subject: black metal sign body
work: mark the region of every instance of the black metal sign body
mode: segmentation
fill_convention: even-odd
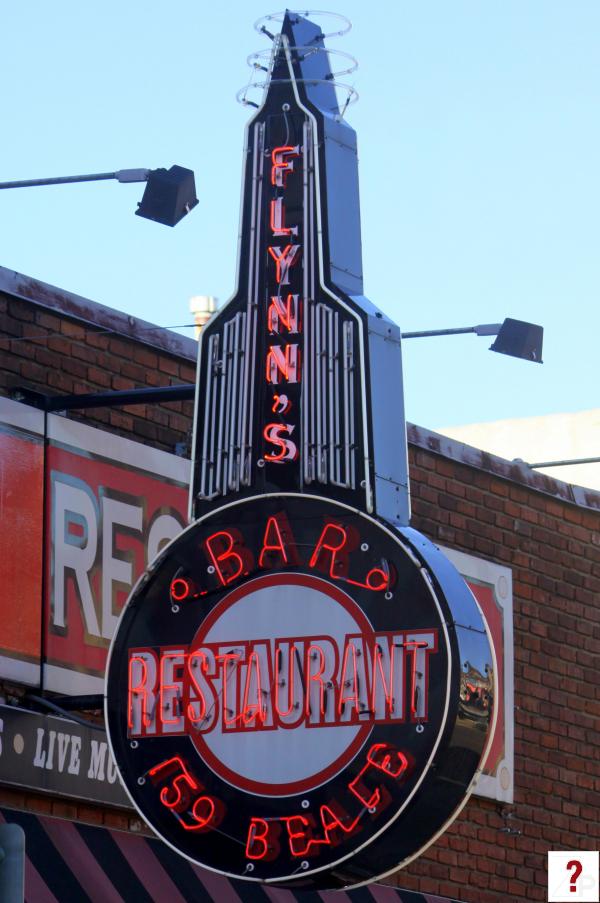
[[[346,886],[386,873],[413,856],[463,802],[486,742],[492,699],[473,721],[469,716],[460,679],[466,661],[484,674],[492,669],[489,645],[477,606],[465,583],[433,546],[408,528],[400,535],[358,510],[315,496],[276,493],[232,503],[199,519],[163,551],[134,591],[123,614],[109,660],[107,718],[114,756],[134,804],[160,836],[193,861],[233,876],[266,882]]]
[[[356,133],[340,116],[321,29],[304,19],[287,15],[275,50],[271,77],[264,103],[247,127],[236,294],[203,329],[200,340],[191,501],[192,518],[234,497],[270,491],[296,491],[320,493],[379,515],[395,525],[408,523],[406,443],[401,386],[400,330],[363,296]]]
[[[399,330],[362,296],[355,134],[340,116],[321,30],[296,14],[287,13],[274,51],[268,92],[247,131],[237,290],[232,299],[203,329],[199,359],[191,499],[192,525],[162,551],[135,588],[123,612],[108,659],[106,717],[114,757],[134,805],[157,833],[174,848],[202,866],[250,881],[310,887],[343,887],[375,879],[408,862],[435,838],[465,802],[490,734],[493,694],[481,700],[475,718],[466,698],[465,668],[487,676],[494,674],[493,654],[478,605],[457,571],[429,541],[408,526],[409,516]]]

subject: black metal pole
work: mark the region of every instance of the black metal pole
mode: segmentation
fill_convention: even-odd
[[[6,182],[0,183],[0,189],[27,187],[32,187],[48,185],[80,182],[89,181],[108,180],[116,178],[116,171],[109,173],[102,173],[72,176],[46,178]]]
[[[459,334],[472,333],[476,332],[476,327],[465,327],[463,328],[455,328],[409,332],[402,332],[401,336],[403,339],[407,338],[430,337],[450,335]]]
[[[498,335],[502,326],[499,322],[492,324],[479,324],[474,326],[457,328],[439,329],[411,332],[402,332],[402,338],[434,337],[461,334],[474,333],[480,336],[487,336]]]
[[[156,388],[144,388],[98,393],[55,396],[46,396],[46,410],[50,412],[68,410],[101,407],[111,407],[150,403],[161,403],[173,401],[193,400],[195,391],[195,384],[183,384]]]
[[[141,168],[135,169],[125,169],[112,172],[108,172],[48,178],[12,181],[8,182],[0,182],[0,189],[5,189],[27,187],[34,187],[50,185],[97,181],[104,180],[116,180],[123,183],[138,182],[147,182],[151,172],[149,169]]]
[[[104,392],[100,393],[61,395],[49,395],[24,387],[15,388],[11,393],[11,397],[17,401],[32,405],[43,411],[49,412],[101,407],[115,407],[129,405],[152,403],[156,404],[180,401],[193,400],[195,393],[195,384],[180,384],[179,385]]]

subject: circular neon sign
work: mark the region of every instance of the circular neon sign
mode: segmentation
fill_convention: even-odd
[[[317,497],[278,494],[235,502],[201,518],[163,550],[134,590],[122,614],[111,648],[107,673],[106,718],[113,753],[129,795],[142,816],[167,843],[198,864],[236,878],[296,886],[341,887],[374,879],[414,857],[442,829],[465,799],[488,738],[491,708],[475,721],[469,719],[460,693],[464,663],[492,672],[493,660],[482,617],[470,591],[448,562],[414,530],[399,534],[357,510]]]

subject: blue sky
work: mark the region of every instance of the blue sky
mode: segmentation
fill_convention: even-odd
[[[598,407],[600,147],[600,3],[583,0],[481,0],[370,2],[330,0],[329,7],[351,18],[353,31],[328,43],[357,57],[360,67],[351,79],[361,98],[346,115],[358,133],[365,293],[406,331],[501,321],[506,315],[545,325],[543,367],[488,352],[489,340],[469,336],[404,342],[405,395],[408,419],[429,427]],[[192,294],[213,294],[225,301],[234,285],[243,130],[249,111],[235,104],[235,93],[249,78],[246,55],[269,44],[251,28],[255,19],[273,9],[250,3],[207,4],[201,0],[88,4],[66,1],[24,0],[2,8],[0,70],[3,88],[0,180],[179,164],[195,170],[200,205],[173,230],[132,215],[144,186],[110,183],[2,191],[1,265],[163,325],[191,322],[187,302]]]

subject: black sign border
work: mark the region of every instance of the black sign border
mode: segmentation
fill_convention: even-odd
[[[215,869],[189,856],[167,840],[153,827],[156,834],[170,847],[189,861],[215,873],[235,879],[273,886],[300,886],[306,881],[307,886],[337,887],[350,885],[347,877],[341,877],[344,873],[343,864],[371,846],[372,842],[383,835],[388,834],[399,817],[411,803],[431,770],[431,764],[445,737],[449,737],[455,725],[455,720],[450,723],[449,716],[453,691],[452,680],[458,665],[452,658],[452,645],[446,626],[446,618],[438,597],[440,591],[446,606],[450,605],[434,571],[431,575],[434,579],[430,591],[439,614],[448,656],[448,670],[444,716],[430,757],[410,795],[390,820],[365,843],[356,847],[339,860],[305,872],[279,876],[275,878],[254,877]],[[191,524],[162,550],[133,588],[130,600],[169,554],[170,547],[180,541],[182,536],[195,528],[200,522],[218,517],[222,511],[270,499],[298,499],[307,498],[336,506],[349,513],[357,515],[383,531],[421,566],[425,565],[431,573],[431,566],[420,560],[408,538],[392,529],[389,525],[361,510],[333,499],[306,493],[269,493],[263,495],[247,497],[229,502],[218,509],[213,509]],[[120,616],[107,659],[107,679],[121,624],[129,604],[129,599]],[[376,875],[352,879],[352,886],[375,880],[397,869],[400,864],[397,860],[394,866]],[[116,762],[118,762],[113,746],[109,724],[107,687],[105,691],[105,714],[109,746]],[[441,828],[421,847],[404,860],[403,864],[415,858],[438,837],[445,828]],[[146,820],[126,785],[121,781],[135,809]],[[444,822],[444,827],[454,819],[462,806],[453,810]],[[470,785],[462,788],[465,803],[470,791]],[[419,536],[415,530],[412,534]]]

